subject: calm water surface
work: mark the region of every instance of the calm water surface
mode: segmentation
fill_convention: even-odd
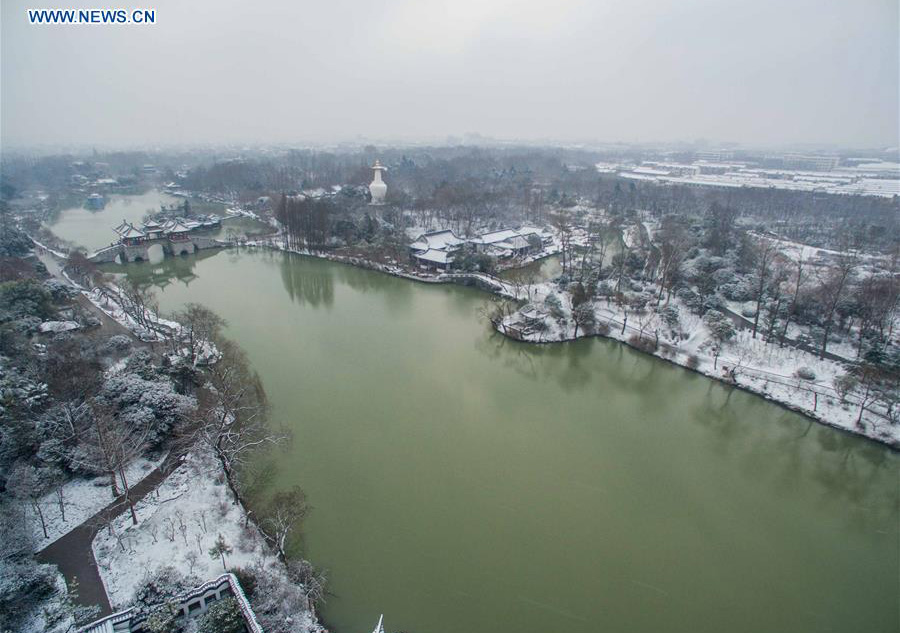
[[[156,190],[152,190],[140,195],[107,195],[105,208],[98,210],[90,210],[80,206],[62,210],[51,227],[52,231],[62,239],[90,250],[94,250],[107,246],[115,240],[116,236],[112,229],[120,224],[123,220],[139,225],[144,216],[151,212],[159,211],[161,205],[181,204],[181,199]]]
[[[190,301],[204,303],[229,320],[228,333],[246,349],[269,394],[275,419],[294,430],[294,444],[275,456],[272,489],[302,484],[314,508],[294,549],[329,571],[331,591],[323,616],[336,633],[368,632],[383,612],[389,629],[417,633],[660,632],[890,632],[898,630],[898,458],[884,448],[812,423],[767,402],[601,339],[546,346],[517,345],[492,333],[478,314],[487,296],[472,289],[419,284],[317,260],[273,253],[229,251],[123,267],[129,274],[155,285],[162,309],[171,311]]]

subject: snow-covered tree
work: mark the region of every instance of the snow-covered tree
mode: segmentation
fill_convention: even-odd
[[[288,536],[298,527],[308,513],[309,507],[307,503],[305,494],[299,486],[294,486],[290,490],[277,492],[272,497],[266,507],[261,522],[261,526],[270,540],[274,543],[278,553],[282,559],[286,559],[286,553],[285,549]]]
[[[231,481],[237,467],[245,462],[254,451],[277,444],[284,437],[272,432],[267,423],[268,404],[265,392],[258,376],[251,368],[244,352],[233,342],[219,339],[216,343],[220,354],[217,362],[207,369],[206,374],[210,387],[201,393],[197,422],[197,438],[212,449]]]

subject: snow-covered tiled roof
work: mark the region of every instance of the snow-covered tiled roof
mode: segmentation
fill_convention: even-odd
[[[442,249],[455,247],[462,244],[463,240],[456,236],[451,229],[425,233],[419,236],[411,246],[414,250]]]
[[[146,234],[142,231],[131,224],[128,224],[127,228],[121,231],[117,231],[121,236],[123,238],[135,238],[144,237]]]
[[[434,263],[447,264],[453,261],[453,258],[451,254],[444,250],[430,249],[424,252],[415,254],[414,257],[421,260]]]
[[[509,239],[518,235],[517,231],[510,229],[503,229],[483,234],[471,240],[473,243],[488,244],[495,244]]]
[[[180,233],[187,232],[192,229],[180,221],[177,220],[172,223],[172,225],[166,228],[167,232],[174,233]]]
[[[504,248],[515,250],[526,248],[530,245],[526,238],[519,235],[517,235],[511,238],[495,244],[493,245]]]

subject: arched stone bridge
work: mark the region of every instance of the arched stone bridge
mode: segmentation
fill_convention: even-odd
[[[205,236],[191,235],[194,226],[175,219],[163,225],[150,221],[145,223],[141,229],[125,221],[113,230],[119,235],[119,241],[93,253],[87,258],[96,263],[148,261],[149,257],[149,249],[159,244],[166,256],[184,255],[191,254],[199,250],[227,246],[224,242]]]
[[[88,256],[90,260],[96,263],[148,261],[149,257],[149,249],[158,243],[166,256],[173,256],[191,254],[199,250],[214,248],[225,247],[227,243],[213,238],[200,236],[192,236],[185,240],[173,241],[164,238],[149,240],[140,244],[128,245],[120,242],[101,249]]]

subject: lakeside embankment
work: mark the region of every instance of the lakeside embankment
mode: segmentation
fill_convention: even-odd
[[[86,605],[99,605],[101,616],[126,608],[151,572],[164,568],[181,577],[203,579],[216,575],[218,560],[205,556],[214,538],[222,539],[228,548],[230,569],[238,567],[253,575],[258,594],[253,607],[274,618],[285,612],[294,632],[321,633],[327,631],[318,618],[310,589],[297,579],[289,564],[296,564],[316,579],[308,562],[281,556],[273,536],[262,528],[228,469],[195,439],[192,446],[184,437],[173,439],[174,449],[158,462],[152,471],[139,459],[143,477],[132,477],[131,514],[122,497],[104,505],[92,497],[85,511],[71,516],[78,521],[59,528],[51,521],[52,532],[38,555],[44,561],[56,564],[69,585],[77,581],[81,587],[76,602]],[[65,273],[65,254],[32,239],[36,248],[57,260],[58,266],[48,268],[55,277],[70,284],[80,292],[80,298],[109,324],[145,343],[170,341],[182,334],[183,324],[162,318],[147,306],[137,315],[120,304],[121,292],[115,284],[89,290]],[[201,343],[203,363],[216,363],[220,353],[212,343]]]
[[[821,359],[799,348],[781,346],[776,350],[765,348],[760,340],[750,339],[748,333],[738,331],[734,344],[714,346],[708,330],[698,318],[691,326],[691,336],[687,340],[674,342],[652,336],[653,326],[646,320],[637,327],[628,324],[629,313],[610,302],[597,302],[594,309],[594,322],[601,325],[579,331],[573,328],[571,302],[569,297],[562,305],[559,320],[543,313],[544,327],[529,333],[521,331],[520,312],[513,312],[492,323],[496,331],[518,342],[536,344],[561,343],[594,336],[612,339],[656,358],[679,366],[735,388],[749,392],[829,427],[873,440],[900,451],[900,428],[852,394],[838,394],[829,382],[846,370],[843,363],[828,359]],[[244,247],[270,249],[362,268],[421,283],[474,285],[499,297],[529,304],[553,294],[562,294],[548,282],[532,285],[510,282],[482,273],[451,274],[411,273],[396,265],[392,266],[322,251],[288,248],[273,239],[263,241],[247,242]],[[812,366],[816,371],[816,381],[797,377],[798,370]],[[632,323],[638,318],[632,313]]]

